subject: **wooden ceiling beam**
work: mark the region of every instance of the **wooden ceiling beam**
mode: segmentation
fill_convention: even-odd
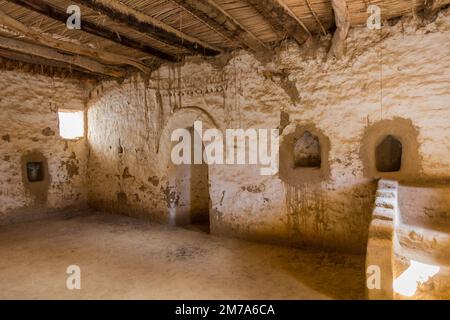
[[[230,40],[240,43],[256,52],[267,51],[268,50],[264,43],[255,36],[212,0],[172,0],[184,9],[189,12],[210,27]]]
[[[6,37],[0,35],[0,48],[1,48],[35,56],[50,60],[61,62],[81,68],[93,73],[110,77],[119,78],[124,78],[126,74],[125,70],[118,68],[104,65],[96,61],[82,56],[65,54],[54,49]]]
[[[150,68],[139,61],[119,54],[84,46],[81,44],[76,44],[71,42],[58,40],[45,34],[41,30],[32,29],[0,10],[0,24],[26,37],[35,41],[40,44],[54,49],[63,51],[73,55],[82,55],[95,60],[100,60],[107,64],[116,65],[128,65],[134,67],[147,74],[150,74],[152,70]]]
[[[2,11],[0,9],[0,24],[20,34],[37,42],[42,45],[50,47],[57,50],[61,50],[73,55],[82,55],[96,60],[100,60],[107,64],[116,65],[128,65],[134,67],[147,74],[151,73],[151,69],[136,59],[131,58],[118,54],[102,50],[89,47],[71,42],[58,40],[45,34],[41,31],[30,28],[19,21],[11,17]]]
[[[319,18],[313,8],[312,5],[309,0],[305,0],[306,3],[309,9],[309,10],[313,16],[316,21],[316,22],[320,28],[321,31],[324,36],[325,34],[326,36],[327,32]]]
[[[424,3],[424,17],[431,20],[431,19],[435,18],[441,7],[442,6],[444,5],[444,1],[440,0],[425,0]]]
[[[37,66],[43,66],[61,69],[66,70],[71,73],[78,72],[86,76],[97,77],[98,75],[81,68],[64,63],[53,60],[49,60],[29,54],[22,53],[0,48],[0,57],[7,59],[7,60],[21,62],[32,65]]]
[[[344,56],[345,50],[345,41],[347,37],[350,26],[350,17],[349,12],[347,6],[346,0],[331,0],[332,6],[334,13],[336,29],[332,39],[331,47],[328,53],[328,57],[334,57],[340,59]]]
[[[143,53],[153,56],[159,59],[174,62],[178,61],[178,58],[174,56],[161,51],[150,46],[139,42],[122,33],[117,32],[84,19],[83,18],[81,25],[81,30],[92,35],[106,39],[118,44],[140,51]],[[45,0],[6,0],[8,1],[22,7],[44,15],[54,20],[60,21],[65,24],[69,15],[64,11],[56,7],[47,1]]]
[[[253,6],[276,30],[281,28],[286,31],[287,34],[297,41],[298,44],[302,44],[311,37],[311,34],[304,24],[300,20],[299,18],[295,16],[289,8],[280,0],[247,0],[247,2]]]
[[[175,46],[208,56],[213,56],[222,52],[222,49],[211,45],[201,40],[186,34],[150,16],[132,8],[118,1],[112,0],[74,0],[73,2],[105,15],[112,20],[119,23],[124,24],[137,30],[142,33],[145,33],[169,45]]]

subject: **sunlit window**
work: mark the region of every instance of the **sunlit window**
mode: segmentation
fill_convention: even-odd
[[[67,110],[62,111],[58,111],[59,121],[59,128],[60,136],[65,139],[78,139],[84,137],[84,115],[83,111],[65,111]]]

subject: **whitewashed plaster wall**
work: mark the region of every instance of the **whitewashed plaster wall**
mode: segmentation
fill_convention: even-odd
[[[84,110],[86,101],[86,90],[78,80],[47,76],[40,74],[33,74],[17,70],[0,70],[0,222],[5,223],[39,217],[55,209],[70,207],[85,207],[86,201],[86,186],[85,181],[88,155],[86,139],[75,141],[63,140],[59,135],[57,109],[65,109]],[[24,182],[26,173],[23,162],[23,155],[36,152],[42,154],[46,159],[48,166],[48,186],[39,191],[44,197],[38,201],[35,194],[26,188]]]
[[[317,180],[306,177],[293,185],[285,182],[278,176],[260,176],[258,166],[226,165],[212,165],[209,170],[211,205],[211,229],[213,233],[295,245],[307,245],[361,252],[366,248],[367,234],[378,175],[367,171],[363,146],[366,133],[378,125],[386,135],[401,122],[405,127],[405,148],[416,149],[416,156],[408,159],[413,169],[407,174],[394,176],[400,179],[449,179],[450,155],[450,12],[443,11],[434,23],[421,27],[413,19],[405,18],[390,26],[385,24],[381,31],[355,28],[350,31],[347,41],[347,56],[340,61],[325,60],[329,38],[302,48],[290,43],[283,44],[270,61],[261,61],[244,51],[206,61],[194,58],[180,66],[163,66],[147,80],[135,75],[122,83],[104,82],[92,91],[88,107],[90,156],[88,201],[91,206],[103,210],[116,211],[167,223],[173,220],[173,209],[186,200],[169,181],[170,134],[173,129],[189,127],[196,118],[205,121],[210,127],[229,128],[284,128],[283,137],[299,126],[312,126],[329,140],[328,164],[329,171],[325,178]]]

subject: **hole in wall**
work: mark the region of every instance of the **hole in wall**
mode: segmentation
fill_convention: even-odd
[[[383,140],[376,148],[375,154],[376,160],[376,167],[377,171],[382,172],[396,172],[400,171],[401,167],[402,159],[402,152],[403,148],[401,142],[391,135],[389,135],[383,139]]]
[[[305,131],[303,135],[298,139],[294,146],[293,155],[294,153],[294,163],[295,167],[299,167],[320,168],[321,164],[320,144],[318,136],[313,136],[309,131]]]
[[[43,167],[43,163],[41,162],[27,162],[26,169],[27,167],[27,178],[30,183],[37,182],[43,181],[44,177]]]

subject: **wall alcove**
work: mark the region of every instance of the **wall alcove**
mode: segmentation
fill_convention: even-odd
[[[281,136],[279,157],[280,155],[280,168],[279,175],[280,179],[292,186],[299,185],[306,182],[317,182],[325,180],[329,177],[329,168],[328,157],[330,146],[329,139],[318,129],[313,125],[298,125],[290,124],[284,131],[283,135]]]
[[[294,155],[294,164],[296,168],[300,167],[307,168],[321,168],[321,163],[320,142],[318,137],[312,135],[309,131],[305,131],[301,137],[295,142],[293,151]]]
[[[373,179],[383,178],[394,179],[403,179],[416,178],[421,173],[421,158],[419,155],[418,130],[413,125],[411,120],[402,118],[395,118],[377,122],[366,129],[362,141],[360,149],[360,155],[364,168],[364,176]]]
[[[380,172],[396,172],[400,171],[401,167],[402,159],[402,143],[397,139],[391,135],[387,135],[382,141],[376,148],[375,153],[376,169]]]
[[[47,200],[49,185],[50,187],[50,177],[48,167],[47,159],[41,152],[37,151],[31,151],[23,154],[21,161],[22,163],[22,180],[25,188],[28,192],[34,199],[36,205],[45,204]]]

